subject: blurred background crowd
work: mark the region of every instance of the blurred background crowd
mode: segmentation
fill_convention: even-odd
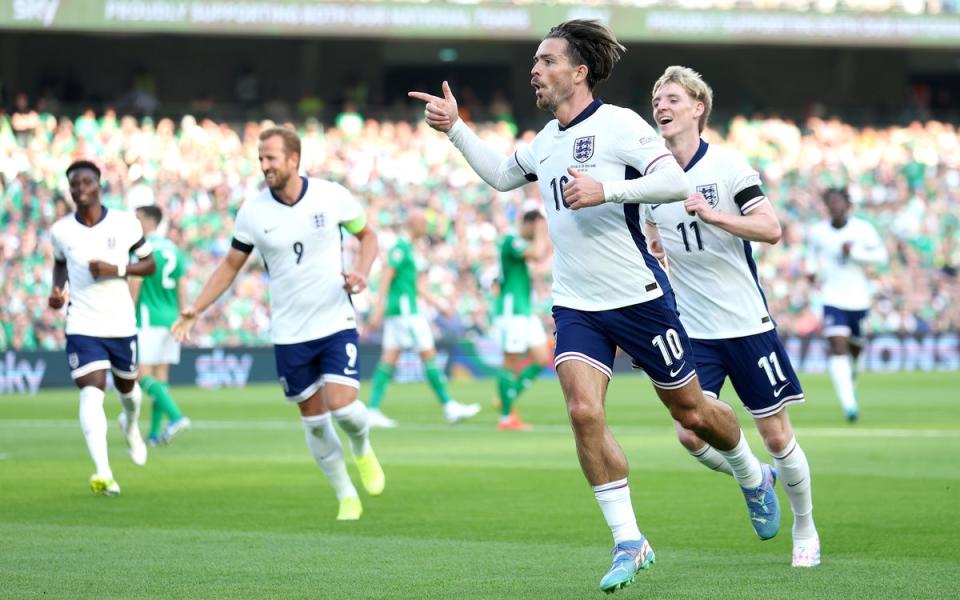
[[[876,302],[868,321],[868,332],[922,333],[960,329],[960,304],[951,302],[960,292],[956,270],[960,259],[960,137],[954,124],[935,121],[880,128],[857,128],[838,120],[812,118],[800,123],[782,119],[736,117],[706,132],[707,141],[731,145],[745,154],[762,175],[765,189],[784,225],[784,239],[775,246],[754,244],[760,277],[782,334],[815,335],[820,327],[819,295],[804,270],[805,236],[810,225],[826,216],[820,195],[828,186],[849,185],[855,215],[875,224],[892,257],[888,266],[875,270]],[[61,118],[22,103],[16,111],[0,114],[0,349],[44,350],[64,347],[63,315],[47,308],[52,261],[49,233],[51,224],[72,210],[63,169],[76,157],[93,157],[104,166],[104,204],[120,209],[156,203],[164,211],[166,235],[189,253],[191,263],[185,280],[191,299],[229,247],[237,207],[259,191],[263,179],[257,164],[257,134],[271,122],[224,123],[206,119],[135,118],[90,110],[75,119]],[[311,119],[297,125],[303,139],[303,172],[343,183],[367,206],[369,221],[379,230],[382,251],[388,249],[402,229],[409,207],[423,207],[429,219],[429,237],[420,246],[434,293],[447,302],[427,309],[440,337],[454,339],[487,335],[498,273],[497,240],[517,222],[524,201],[540,199],[535,184],[501,195],[480,181],[445,137],[416,122],[366,119],[356,111],[346,111],[328,126]],[[207,313],[194,339],[199,346],[269,344],[267,275],[253,260],[228,296]],[[506,152],[536,132],[518,132],[510,121],[478,123],[480,134]],[[549,321],[549,261],[536,267],[536,301]],[[363,323],[378,287],[379,260],[368,292],[355,299]],[[376,340],[380,332],[363,329],[366,339]],[[353,245],[346,243],[346,261],[352,261]]]

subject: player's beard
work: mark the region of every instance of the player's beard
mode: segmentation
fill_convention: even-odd
[[[536,105],[538,109],[550,112],[554,112],[555,106],[551,95],[547,92],[546,88],[540,88],[540,95],[536,97]]]
[[[289,173],[283,173],[277,170],[273,170],[274,176],[272,185],[269,179],[264,178],[268,187],[274,192],[284,189],[289,180],[290,176]]]
[[[537,97],[536,102],[538,109],[554,113],[560,105],[564,99],[569,98],[572,94],[572,84],[565,84],[561,82],[557,82],[551,87],[542,87],[540,95]]]

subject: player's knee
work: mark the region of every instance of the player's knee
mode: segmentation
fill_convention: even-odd
[[[685,429],[691,431],[697,431],[703,429],[706,421],[703,411],[696,407],[684,407],[672,410],[674,419]]]
[[[780,430],[768,431],[762,432],[763,442],[769,453],[776,455],[782,453],[790,442],[793,436],[792,432]]]
[[[572,424],[575,428],[580,427],[587,427],[603,421],[603,413],[602,406],[597,402],[583,396],[575,395],[568,399],[567,406],[569,417]]]

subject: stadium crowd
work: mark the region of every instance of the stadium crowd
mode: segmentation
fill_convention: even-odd
[[[782,334],[815,334],[821,324],[816,289],[806,276],[803,241],[808,225],[826,216],[819,194],[829,186],[848,184],[856,215],[871,221],[885,238],[892,260],[875,274],[877,301],[868,321],[868,332],[920,333],[960,329],[960,285],[956,271],[960,256],[960,136],[955,126],[935,121],[879,128],[855,128],[837,120],[811,119],[799,125],[787,120],[736,118],[704,137],[739,148],[761,172],[766,190],[784,224],[784,238],[776,247],[754,245],[761,279]],[[157,203],[167,215],[166,234],[189,253],[188,296],[193,297],[229,246],[237,207],[257,192],[263,180],[257,164],[257,134],[267,123],[247,123],[239,127],[195,118],[144,120],[90,111],[73,120],[29,110],[0,115],[0,327],[0,349],[56,349],[64,346],[63,316],[47,308],[52,257],[48,234],[51,223],[71,211],[64,169],[76,156],[95,157],[104,167],[104,204],[122,209]],[[301,125],[304,172],[342,182],[366,203],[370,220],[381,231],[381,248],[387,250],[402,229],[405,213],[410,206],[423,206],[429,219],[428,276],[436,295],[447,302],[429,310],[441,338],[480,336],[488,331],[498,272],[496,240],[515,223],[524,201],[540,199],[535,185],[500,195],[480,181],[444,137],[418,123],[369,121],[358,117],[329,128],[311,120]],[[240,276],[235,293],[210,310],[193,337],[199,346],[269,343],[266,274],[256,266]],[[518,141],[509,122],[480,125],[481,134],[507,152]],[[536,299],[543,315],[549,315],[549,263],[537,267]],[[355,300],[361,315],[369,314],[378,284],[375,272],[371,290]],[[379,332],[365,330],[364,335],[374,340]],[[518,136],[529,141],[533,131]]]

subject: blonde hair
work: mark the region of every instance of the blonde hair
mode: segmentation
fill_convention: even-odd
[[[667,84],[675,83],[684,89],[693,100],[703,104],[704,110],[699,119],[699,131],[703,133],[712,110],[713,96],[712,88],[704,81],[699,73],[687,67],[673,65],[667,68],[659,79],[654,83],[651,97],[655,97],[660,89]]]

